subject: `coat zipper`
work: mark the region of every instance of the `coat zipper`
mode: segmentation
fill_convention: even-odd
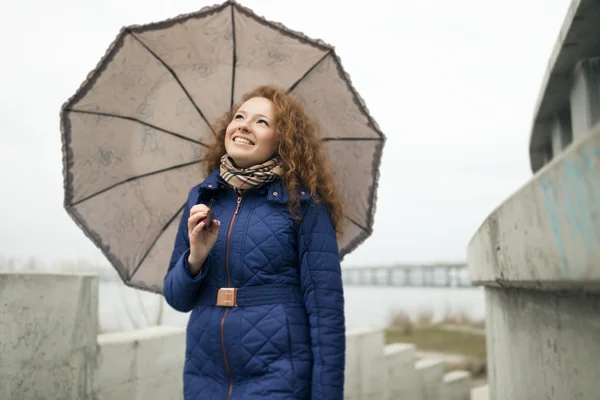
[[[226,353],[224,333],[224,322],[230,308],[226,308],[222,317],[220,326],[221,332],[221,342],[223,354],[225,365],[229,380],[229,390],[227,395],[226,400],[230,400],[229,399],[232,393],[233,387],[233,378],[229,367]],[[238,194],[236,207],[232,218],[230,223],[227,237],[226,248],[226,263],[227,283],[227,287],[231,287],[231,282],[229,268],[229,255],[230,241],[233,225],[237,215],[238,214],[242,199],[242,195]]]

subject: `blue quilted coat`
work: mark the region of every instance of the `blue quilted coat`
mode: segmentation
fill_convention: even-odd
[[[214,400],[294,399],[335,400],[343,398],[345,355],[345,326],[343,293],[338,248],[330,214],[324,203],[315,203],[305,191],[301,191],[300,221],[293,218],[288,209],[288,194],[279,180],[247,192],[241,197],[223,182],[217,169],[201,184],[191,189],[179,228],[169,268],[164,281],[164,297],[173,308],[182,312],[192,311],[188,322],[184,374],[184,399],[189,400],[205,399]],[[218,238],[199,275],[192,278],[188,269],[189,242],[187,224],[190,208],[197,203],[209,204],[211,200],[215,218],[222,222]],[[217,289],[237,288],[237,304],[233,307],[216,306]]]

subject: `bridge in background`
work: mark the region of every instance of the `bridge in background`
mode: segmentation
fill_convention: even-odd
[[[346,285],[406,287],[456,287],[463,288],[472,286],[468,276],[467,264],[463,263],[458,263],[454,264],[409,265],[402,265],[383,267],[352,267],[342,268],[342,272],[343,280]]]

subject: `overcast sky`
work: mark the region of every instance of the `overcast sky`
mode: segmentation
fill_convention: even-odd
[[[295,1],[246,0],[241,3],[267,18],[334,45],[355,86],[388,139],[382,163],[374,234],[345,261],[345,265],[377,265],[403,262],[464,261],[468,241],[490,212],[531,177],[527,151],[533,110],[545,69],[570,1],[566,0],[418,0],[372,0],[365,2],[311,0]],[[122,26],[157,21],[213,4],[205,1],[99,0],[9,1],[0,14],[1,137],[0,152],[0,256],[34,256],[49,264],[61,260],[85,259],[97,263],[105,262],[102,255],[76,226],[63,208],[63,185],[59,111],[63,102],[72,95],[101,57]]]

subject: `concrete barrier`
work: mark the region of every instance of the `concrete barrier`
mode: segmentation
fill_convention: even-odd
[[[489,386],[487,385],[483,385],[485,386],[480,386],[471,390],[471,400],[488,400],[490,399]]]
[[[439,400],[441,395],[443,377],[444,375],[444,366],[442,361],[431,359],[418,360],[415,366],[417,372],[418,380],[420,386],[421,398],[423,400]]]
[[[384,335],[382,330],[374,329],[367,330],[352,330],[347,332],[347,340],[346,363],[347,367],[345,383],[345,399],[352,400],[365,399],[381,399],[385,390],[386,380],[386,368],[384,354]]]
[[[98,278],[90,275],[34,274],[0,273],[0,399],[92,399],[97,346]]]
[[[565,290],[600,291],[600,269],[597,262],[600,258],[600,124],[591,133],[573,143],[533,178],[491,213],[470,241],[467,252],[470,279],[475,284],[507,288],[511,287],[550,291]]]
[[[453,371],[448,373],[444,376],[442,390],[442,400],[469,400],[471,397],[471,377],[469,372],[465,371]]]
[[[385,396],[385,400],[394,400],[398,399],[409,400],[421,400],[420,393],[421,389],[415,367],[416,355],[416,350],[413,344],[395,343],[385,346],[384,353],[387,372],[387,388]]]
[[[96,379],[95,391],[97,400],[144,399],[183,399],[183,366],[185,358],[185,329],[178,327],[159,326],[132,331],[98,335],[100,349]]]

